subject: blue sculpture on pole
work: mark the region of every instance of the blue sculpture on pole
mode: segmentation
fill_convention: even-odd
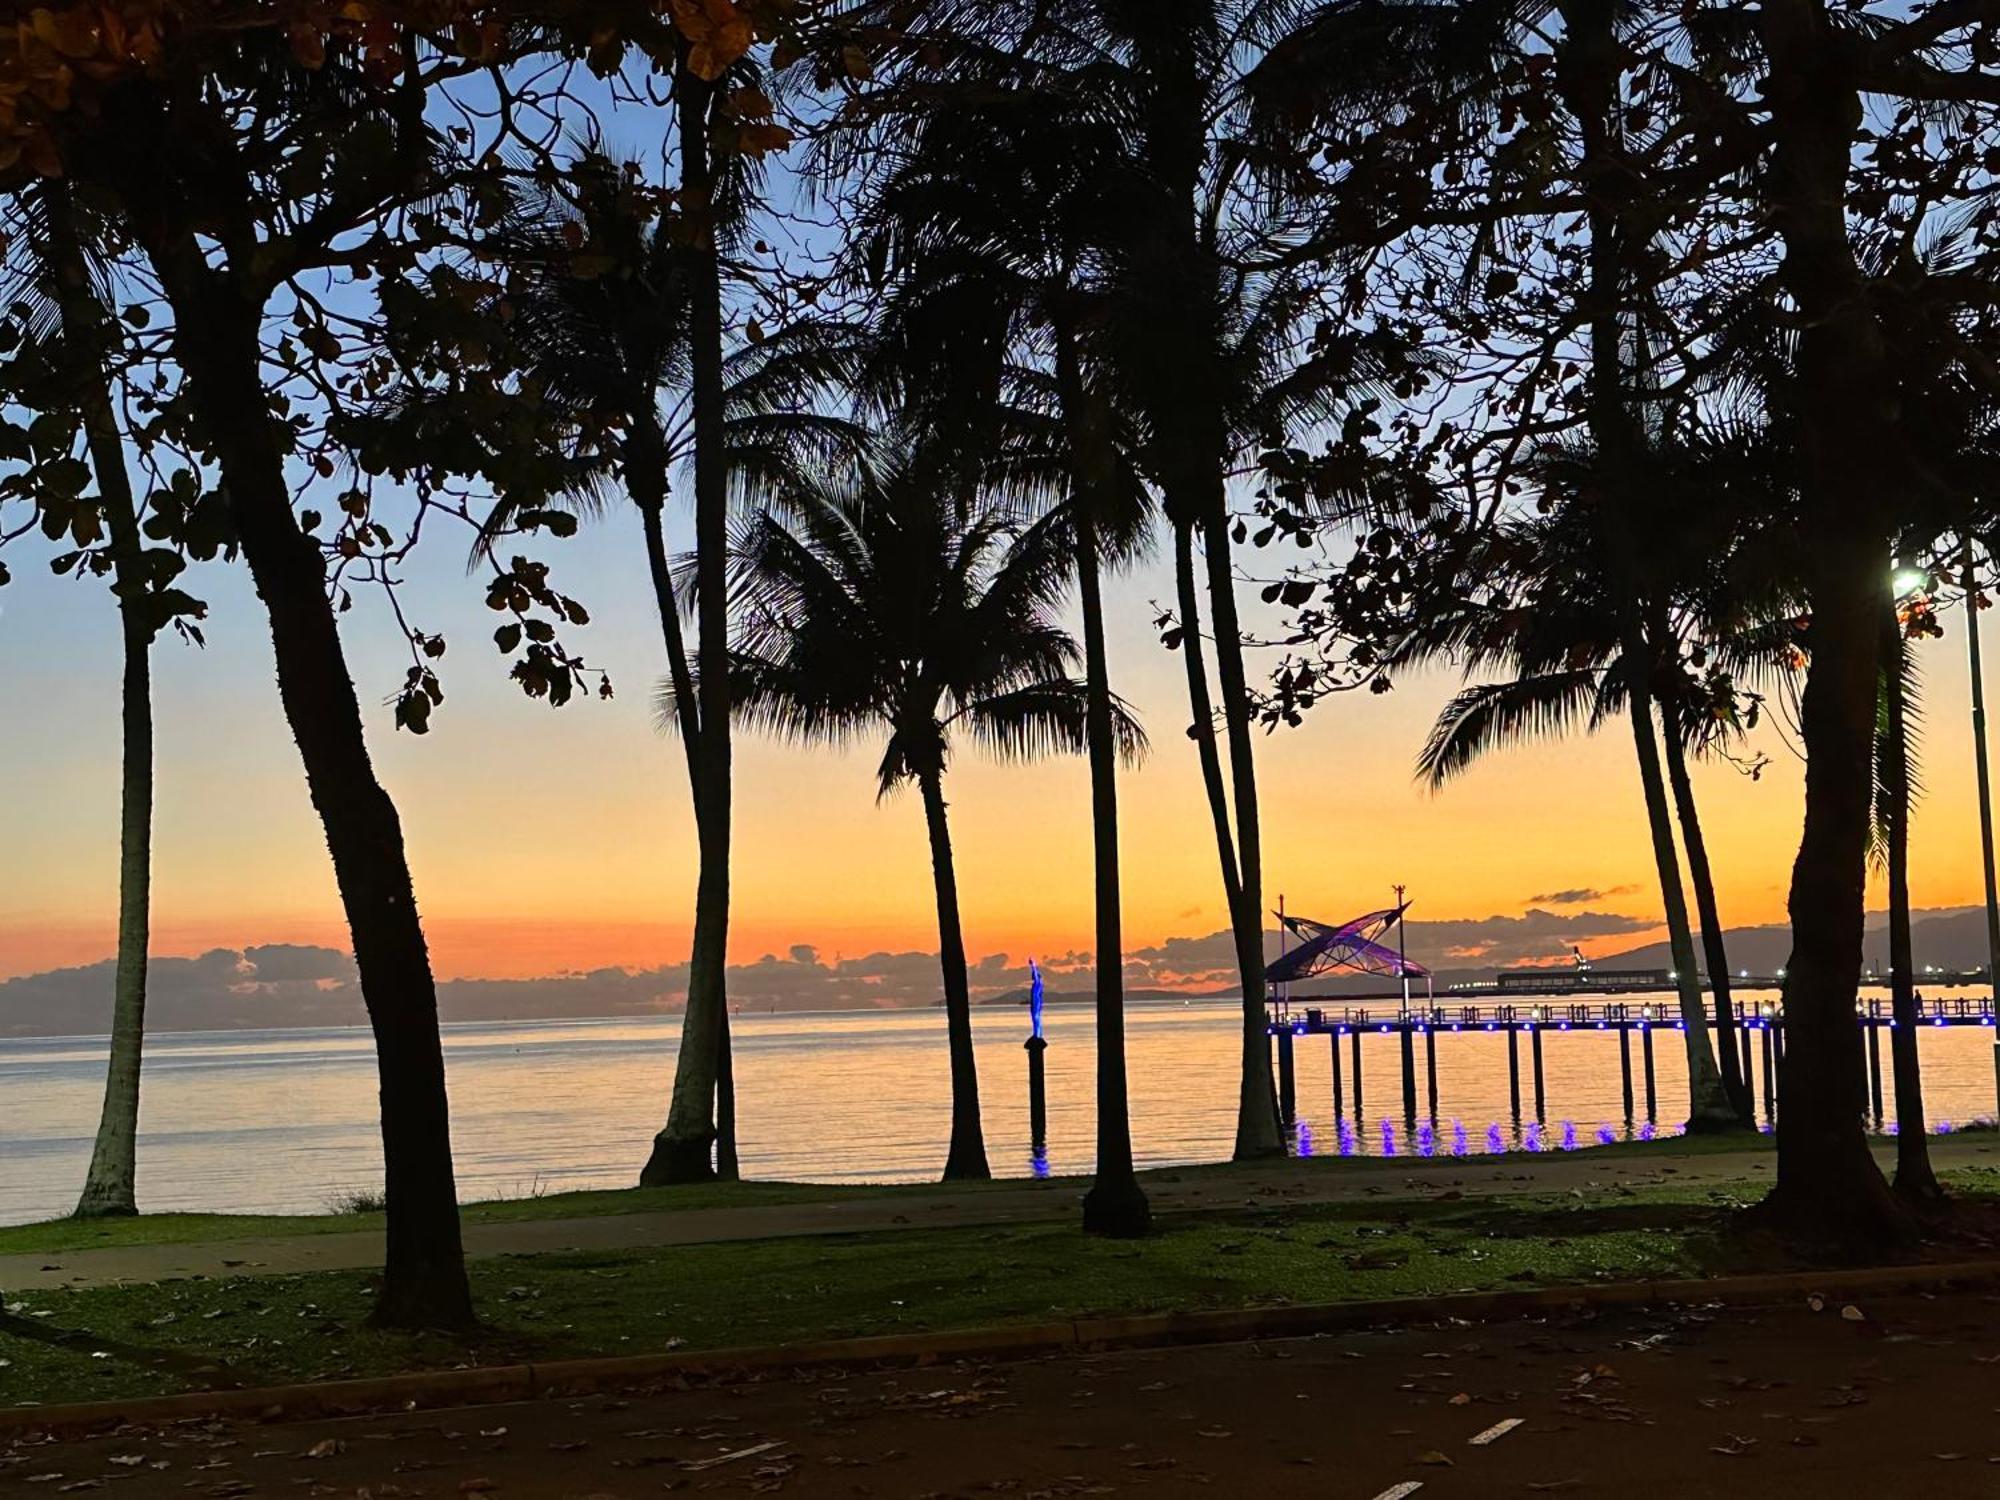
[[[1028,1055],[1031,1149],[1031,1169],[1037,1177],[1047,1176],[1046,1132],[1047,1120],[1045,1053],[1049,1044],[1043,1035],[1044,987],[1041,971],[1031,957],[1028,961],[1031,977],[1029,1001],[1032,1032],[1023,1045]]]

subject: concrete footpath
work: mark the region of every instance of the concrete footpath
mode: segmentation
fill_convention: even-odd
[[[1146,1174],[1146,1187],[1157,1213],[1217,1211],[1298,1203],[1333,1203],[1395,1198],[1561,1191],[1593,1192],[1625,1186],[1767,1180],[1775,1171],[1775,1156],[1767,1151],[1634,1154],[1586,1149],[1531,1157],[1281,1162],[1216,1171],[1167,1169]],[[1071,1185],[1025,1183],[955,1192],[939,1189],[828,1201],[466,1224],[465,1249],[471,1257],[613,1251],[742,1240],[1063,1221],[1077,1213],[1077,1192]],[[381,1232],[325,1233],[0,1256],[0,1287],[12,1292],[205,1277],[285,1274],[375,1267],[384,1256]],[[1931,1153],[1939,1169],[2000,1164],[2000,1137],[1978,1133],[1934,1139]],[[1876,1147],[1886,1167],[1894,1159],[1892,1140]]]
[[[1499,1324],[1450,1320],[1318,1337],[870,1370],[834,1369],[457,1410],[328,1418],[137,1423],[85,1440],[0,1439],[0,1493],[28,1495],[103,1489],[125,1496],[545,1497],[549,1500],[630,1500],[667,1491],[798,1496],[1297,1496],[1323,1500],[1451,1500],[1541,1494],[1678,1497],[1755,1494],[1768,1500],[1853,1496],[1989,1497],[2000,1487],[2000,1443],[1992,1419],[2000,1308],[1990,1296],[1966,1294],[1785,1302],[1768,1308],[1570,1310]]]

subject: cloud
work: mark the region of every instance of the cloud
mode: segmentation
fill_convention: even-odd
[[[1606,889],[1586,888],[1575,888],[1534,895],[1527,899],[1530,906],[1562,906],[1579,905],[1593,901],[1608,899],[1631,893],[1637,888],[1632,885],[1622,885]]]
[[[1432,967],[1503,965],[1565,956],[1573,944],[1596,938],[1644,933],[1660,926],[1656,918],[1595,911],[1556,912],[1536,907],[1519,916],[1494,915],[1483,918],[1410,923],[1408,937],[1410,955]]]
[[[193,958],[155,957],[149,971],[149,1023],[162,1031],[243,1027],[361,1025],[366,1019],[353,960],[344,951],[318,946],[275,944],[241,950],[216,949]],[[795,1011],[925,1007],[939,1003],[942,983],[936,954],[922,951],[876,951],[848,958],[803,943],[730,967],[727,982],[732,1002],[753,1013],[774,1009]],[[437,985],[441,1014],[452,1021],[664,1014],[684,1005],[688,979],[685,963],[640,970],[605,968],[528,978],[443,980]],[[1410,957],[1435,969],[1491,968],[1561,958],[1574,942],[1653,931],[1654,919],[1588,910],[1558,912],[1537,906],[1522,914],[1411,922],[1406,937]],[[0,981],[0,1035],[102,1034],[109,1026],[114,965],[108,961]],[[1173,938],[1126,953],[1123,974],[1129,992],[1228,992],[1239,985],[1233,938],[1225,930]],[[974,1003],[1010,1003],[1030,984],[1025,956],[993,953],[969,961],[968,976]],[[1094,984],[1094,954],[1073,950],[1037,956],[1051,993],[1087,994]],[[1279,952],[1278,935],[1265,933],[1266,957]]]

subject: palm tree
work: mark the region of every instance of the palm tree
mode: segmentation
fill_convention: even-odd
[[[1897,1121],[1897,1166],[1893,1184],[1898,1194],[1920,1206],[1942,1202],[1943,1190],[1930,1163],[1918,1048],[1919,1016],[1915,981],[1908,865],[1910,813],[1916,793],[1914,745],[1920,716],[1917,704],[1918,670],[1896,604],[1888,602],[1883,623],[1883,650],[1875,757],[1876,862],[1887,871],[1891,978],[1891,1045],[1893,1088]]]
[[[1483,752],[1525,737],[1562,733],[1580,724],[1593,730],[1623,709],[1629,714],[1686,1028],[1693,1118],[1703,1119],[1700,1059],[1722,1084],[1731,1119],[1748,1124],[1751,1102],[1733,1045],[1734,1019],[1712,882],[1685,760],[1686,746],[1714,733],[1713,715],[1700,710],[1682,662],[1681,638],[1672,625],[1676,578],[1709,575],[1728,544],[1703,530],[1701,501],[1712,483],[1697,460],[1685,488],[1677,479],[1672,455],[1657,453],[1655,510],[1679,517],[1674,538],[1652,537],[1646,549],[1654,559],[1653,607],[1636,671],[1621,625],[1595,507],[1581,490],[1578,474],[1589,458],[1551,449],[1534,466],[1557,499],[1549,512],[1502,529],[1467,560],[1467,571],[1516,592],[1505,608],[1466,596],[1427,608],[1396,657],[1401,663],[1455,655],[1469,673],[1499,668],[1502,677],[1467,687],[1441,713],[1419,758],[1419,774],[1435,788],[1462,770]],[[1670,826],[1676,810],[1687,841],[1724,1044],[1718,1068],[1695,970],[1694,945]],[[1740,672],[1759,665],[1757,622],[1723,616],[1712,598],[1706,628],[1721,639]],[[1712,519],[1726,519],[1727,507],[1709,507]],[[1681,495],[1680,503],[1667,503],[1669,486]]]
[[[937,431],[989,450],[1015,483],[1065,504],[1071,516],[1085,659],[1086,737],[1092,788],[1096,957],[1097,1146],[1094,1182],[1083,1203],[1085,1230],[1115,1235],[1141,1234],[1150,1223],[1150,1209],[1133,1169],[1124,1049],[1122,914],[1117,828],[1117,713],[1106,649],[1100,574],[1129,560],[1143,543],[1151,503],[1089,339],[1103,295],[1094,280],[1095,248],[1108,230],[1102,184],[1118,164],[1118,135],[1087,118],[1066,117],[1035,96],[1004,95],[996,101],[944,110],[914,137],[882,142],[851,254],[880,298],[877,383],[883,397]]]
[[[102,295],[102,236],[88,229],[67,182],[55,177],[43,181],[20,207],[35,263],[22,269],[16,292],[42,293],[52,305],[64,389],[57,398],[79,410],[107,536],[107,550],[119,609],[123,650],[119,907],[110,1050],[101,1113],[86,1179],[75,1213],[78,1218],[136,1215],[136,1142],[145,1018],[150,902],[153,735],[150,648],[167,615],[161,611],[159,576],[145,548],[113,394],[113,370],[121,342]]]
[[[1071,679],[1078,649],[1056,620],[1073,552],[1070,516],[1061,510],[1023,526],[1017,507],[949,457],[942,462],[908,443],[890,442],[890,456],[788,493],[785,519],[762,510],[742,529],[734,550],[731,579],[741,620],[731,662],[730,700],[746,722],[800,742],[845,744],[873,727],[889,736],[876,774],[880,796],[914,782],[923,802],[933,864],[952,1087],[952,1123],[944,1179],[988,1177],[971,1028],[971,1002],[943,780],[958,733],[1007,760],[1086,747],[1093,707],[1086,686]],[[1128,761],[1141,753],[1144,737],[1129,713],[1113,702],[1112,731]],[[679,715],[681,694],[671,687],[665,697],[670,718]]]
[[[862,435],[852,422],[815,406],[825,389],[853,378],[855,344],[837,323],[801,322],[724,356],[719,431],[712,436],[694,381],[701,278],[681,222],[660,213],[638,167],[588,150],[571,163],[562,189],[527,193],[490,247],[511,273],[497,297],[530,386],[580,441],[561,504],[601,512],[613,483],[638,513],[669,674],[683,702],[695,704],[694,677],[664,525],[672,478],[692,468],[700,491],[704,442],[719,441],[724,480],[739,496],[782,484],[804,464],[852,451]],[[682,1126],[665,1131],[641,1180],[670,1181],[707,1173],[711,1138],[719,1176],[734,1179],[737,1157],[727,1016],[714,957],[716,923],[726,923],[726,876],[711,867],[726,860],[726,792],[712,789],[713,758],[698,707],[676,719],[703,849],[687,1014],[674,1094]],[[523,492],[503,495],[485,524],[488,537],[544,501]],[[607,453],[591,446],[591,436],[608,423],[618,432]],[[733,179],[728,222],[740,216],[742,187]]]

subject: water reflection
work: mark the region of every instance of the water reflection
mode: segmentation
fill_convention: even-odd
[[[140,1196],[155,1211],[317,1212],[340,1190],[380,1190],[379,1103],[371,1038],[358,1027],[150,1036],[139,1149]],[[443,1028],[460,1190],[469,1199],[628,1185],[645,1157],[673,1068],[679,1017],[453,1024]],[[939,1012],[741,1015],[734,1030],[744,1173],[754,1178],[840,1182],[933,1181],[943,1161],[951,1116],[943,1018]],[[1549,1119],[1530,1132],[1510,1107],[1507,1036],[1480,1031],[1439,1034],[1435,1121],[1426,1137],[1395,1119],[1381,1130],[1354,1107],[1353,1036],[1340,1038],[1345,1119],[1325,1112],[1334,1097],[1330,1038],[1298,1039],[1297,1094],[1316,1124],[1294,1137],[1302,1155],[1461,1154],[1556,1147],[1564,1114],[1579,1122],[1580,1143],[1673,1134],[1686,1112],[1684,1049],[1657,1049],[1658,1123],[1626,1119],[1616,1038],[1598,1029],[1543,1032]],[[1227,998],[1214,1003],[1133,1003],[1126,1032],[1136,1164],[1143,1168],[1228,1158],[1236,1124],[1241,1012]],[[105,1046],[101,1038],[0,1040],[0,1224],[67,1213],[88,1160],[102,1096]],[[1025,1017],[1013,1007],[980,1007],[974,1019],[989,1151],[1001,1170],[1037,1178],[1054,1172],[1047,1151],[1035,1152],[1021,1050]],[[1095,1026],[1090,1006],[1049,1005],[1046,1015],[1048,1147],[1062,1154],[1064,1171],[1088,1174],[1095,1135]],[[1994,1115],[1992,1036],[1982,1027],[1921,1028],[1925,1091],[1944,1133]],[[1400,1039],[1371,1031],[1359,1039],[1372,1096],[1385,1103],[1400,1095]],[[1521,1084],[1528,1085],[1529,1047],[1520,1045]]]

